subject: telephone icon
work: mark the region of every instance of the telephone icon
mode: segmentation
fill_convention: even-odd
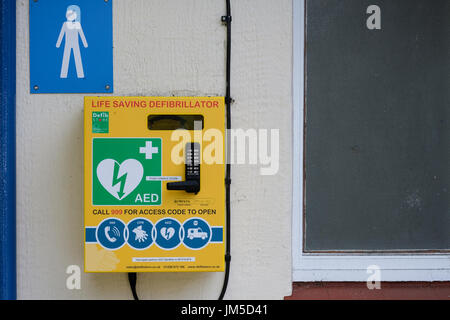
[[[113,236],[110,235],[111,230],[110,227],[111,226],[106,226],[104,230],[105,236],[109,242],[113,243],[118,239],[115,237],[119,237],[120,236],[120,232],[117,227],[114,226],[112,230]]]

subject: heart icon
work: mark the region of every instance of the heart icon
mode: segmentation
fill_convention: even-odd
[[[161,228],[160,232],[163,238],[167,240],[171,239],[173,237],[175,233],[175,229],[173,227],[169,227],[169,228],[164,227],[162,228]]]
[[[141,163],[134,159],[127,159],[120,164],[116,161],[112,159],[105,159],[98,164],[96,172],[101,185],[113,196],[117,199],[121,200],[128,196],[140,183],[142,179],[144,171]]]

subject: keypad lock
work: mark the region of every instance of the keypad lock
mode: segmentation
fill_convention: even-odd
[[[200,190],[200,144],[196,142],[191,142],[186,144],[185,149],[185,181],[175,182],[167,182],[167,190],[183,190],[189,193],[197,194]]]

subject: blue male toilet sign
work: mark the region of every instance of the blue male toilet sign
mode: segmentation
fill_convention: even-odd
[[[112,0],[30,0],[30,93],[113,93],[113,41]]]
[[[67,8],[66,15],[67,21],[64,21],[56,44],[57,49],[61,46],[62,41],[65,37],[65,43],[60,78],[67,78],[68,74],[68,69],[70,60],[73,52],[73,56],[75,63],[77,78],[84,78],[83,65],[79,46],[79,37],[86,49],[88,46],[81,24],[81,11],[79,6],[71,5]]]

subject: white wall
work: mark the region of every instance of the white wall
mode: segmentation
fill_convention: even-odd
[[[232,260],[230,280],[226,299],[281,299],[291,293],[291,214],[292,100],[291,96],[292,60],[292,0],[232,0],[233,19],[232,58],[232,95],[236,102],[232,107],[233,128],[280,128],[280,169],[276,176],[260,176],[258,166],[234,165],[232,171]],[[82,274],[81,290],[66,290],[66,266],[75,264],[83,267],[83,94],[29,95],[29,19],[28,0],[17,0],[17,168],[18,299],[131,299],[126,274]],[[225,28],[220,22],[220,17],[225,14],[225,0],[114,0],[114,69],[115,95],[194,95],[225,95]],[[185,274],[150,274],[139,274],[138,291],[142,299],[216,299],[221,290],[223,273]]]

